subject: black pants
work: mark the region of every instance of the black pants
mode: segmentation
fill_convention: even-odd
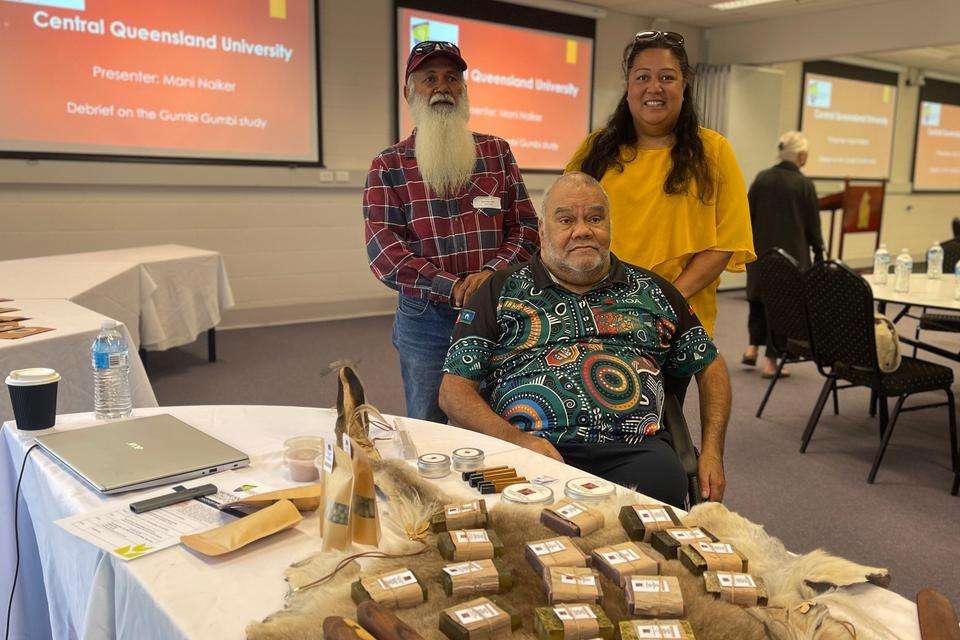
[[[748,321],[749,341],[750,345],[766,345],[766,350],[765,354],[768,358],[777,359],[782,355],[774,346],[767,327],[764,305],[759,301],[749,301],[749,312]]]
[[[582,470],[610,481],[636,490],[641,493],[682,509],[687,493],[687,476],[677,455],[672,446],[672,438],[668,432],[662,431],[639,444],[603,443],[586,444],[580,443],[561,444],[556,447],[566,463]]]

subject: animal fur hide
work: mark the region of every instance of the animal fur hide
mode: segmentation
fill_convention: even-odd
[[[660,560],[661,574],[679,577],[688,619],[698,640],[845,640],[849,638],[893,640],[893,636],[851,603],[836,587],[869,581],[885,586],[889,581],[887,570],[859,565],[819,551],[800,556],[791,555],[778,540],[765,533],[763,528],[713,502],[695,507],[685,519],[685,525],[701,525],[748,556],[752,573],[764,577],[771,595],[770,607],[745,609],[716,600],[705,591],[702,578],[694,577],[677,561]],[[331,615],[354,617],[356,608],[350,597],[350,584],[360,578],[361,570],[354,561],[325,584],[289,595],[286,608],[247,628],[251,640],[313,640],[322,638],[322,620]],[[540,507],[502,504],[490,509],[490,521],[505,546],[503,561],[514,571],[514,587],[500,597],[522,615],[523,627],[514,634],[518,638],[533,639],[532,608],[546,605],[541,579],[524,557],[525,542],[557,535],[539,523]],[[422,605],[396,613],[426,638],[441,640],[445,638],[438,630],[439,611],[457,603],[444,595],[439,578],[445,562],[436,550],[436,536],[428,535],[429,550],[419,556],[400,559],[365,560],[364,572],[380,572],[407,566],[426,583],[429,598]],[[391,499],[384,508],[388,513],[403,496],[416,495],[419,502],[441,504],[465,500],[464,496],[446,496],[400,461],[378,462],[375,471],[378,486]],[[327,574],[346,554],[321,554],[292,565],[284,574],[292,590]],[[599,546],[624,542],[627,538],[617,519],[621,502],[603,507],[606,527],[575,542],[586,552]],[[613,621],[629,619],[622,590],[602,576],[603,608]],[[407,553],[420,549],[419,543],[406,541],[381,546],[387,553]],[[389,512],[383,520],[389,526]]]

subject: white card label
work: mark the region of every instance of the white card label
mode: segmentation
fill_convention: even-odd
[[[561,583],[574,585],[595,586],[596,584],[595,576],[591,575],[577,576],[562,573],[559,575]]]
[[[690,541],[703,538],[704,539],[708,539],[701,529],[697,528],[692,529],[680,529],[670,530],[669,534],[677,540],[680,541]]]
[[[549,484],[556,481],[558,479],[548,475],[539,475],[532,480],[532,483],[536,484],[545,485]]]
[[[331,441],[330,443],[325,443],[325,449],[323,467],[326,473],[332,473],[334,468],[335,455],[334,453],[335,445]]]
[[[562,551],[566,549],[565,545],[560,540],[551,540],[546,542],[536,543],[532,543],[528,545],[535,554],[539,556],[546,555]]]
[[[454,536],[454,541],[457,543],[478,543],[489,542],[489,538],[486,531],[482,529],[474,529],[472,530],[460,530],[453,532]]]
[[[464,513],[468,513],[477,510],[477,503],[468,503],[457,506],[451,506],[446,509],[446,513],[449,517],[449,515],[458,515]]]
[[[377,580],[382,589],[394,589],[411,584],[416,583],[416,577],[409,571],[405,571],[400,573],[380,578]]]
[[[652,509],[641,509],[634,506],[634,509],[643,524],[653,524],[663,522],[673,522],[666,510],[662,508]]]
[[[575,606],[555,607],[554,612],[561,621],[592,619],[596,619],[596,616],[589,607],[580,605],[582,606]]]
[[[700,550],[706,552],[711,552],[717,554],[733,554],[734,551],[731,545],[723,543],[719,543],[697,542],[696,547]]]
[[[347,433],[342,433],[342,448],[347,455],[352,459],[352,445],[350,437]]]
[[[491,196],[478,196],[473,199],[473,207],[476,209],[501,209],[501,199],[496,196]]]
[[[668,583],[657,577],[652,578],[634,577],[631,580],[631,589],[635,592],[641,592],[648,593],[661,592],[666,593],[671,591]]]
[[[673,624],[636,624],[634,628],[637,638],[644,639],[678,639],[682,638],[681,631],[679,625]]]
[[[455,611],[454,614],[462,625],[470,624],[498,616],[499,611],[489,604],[482,604],[477,606],[465,609]]]
[[[452,576],[462,575],[482,570],[483,568],[479,563],[473,561],[445,566],[442,570]]]
[[[755,588],[756,584],[753,578],[748,574],[741,574],[743,573],[734,574],[722,572],[717,572],[718,581],[722,587],[751,588]]]
[[[586,509],[580,504],[573,502],[556,509],[557,514],[569,520],[586,511]]]

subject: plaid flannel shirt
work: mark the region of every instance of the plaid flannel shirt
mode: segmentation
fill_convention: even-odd
[[[377,278],[401,294],[450,304],[454,283],[461,277],[487,268],[495,271],[529,259],[539,246],[536,216],[508,143],[494,136],[474,133],[477,155],[475,169],[466,185],[452,198],[440,198],[423,180],[415,160],[415,132],[410,137],[383,151],[372,162],[363,195],[364,233],[370,268]]]

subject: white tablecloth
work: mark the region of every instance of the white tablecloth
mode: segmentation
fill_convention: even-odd
[[[22,502],[29,506],[29,515],[21,521],[21,555],[27,558],[14,616],[15,638],[195,638],[243,638],[246,624],[281,608],[286,588],[281,573],[291,563],[312,554],[319,546],[317,515],[308,516],[296,528],[219,559],[203,558],[177,546],[130,562],[119,561],[63,531],[52,521],[110,503],[124,504],[140,497],[140,493],[108,498],[98,496],[37,450],[33,451],[24,477]],[[211,406],[138,410],[136,416],[166,411],[249,453],[252,468],[213,476],[210,480],[223,486],[250,475],[264,482],[285,483],[279,455],[284,439],[297,434],[332,435],[336,415],[330,410],[287,407]],[[487,452],[487,463],[509,463],[531,475],[546,473],[558,478],[554,491],[562,491],[563,482],[583,472],[509,444],[454,427],[402,419],[421,452],[449,452],[458,446],[476,446]],[[855,596],[866,609],[876,612],[900,638],[919,639],[915,605],[894,593],[868,585],[855,590]],[[6,451],[0,457],[0,491],[13,492],[13,484],[7,480],[18,468],[30,440],[5,424],[3,436]],[[91,424],[90,415],[61,416],[57,428],[74,428]],[[465,494],[464,484],[453,475],[437,482],[448,492]],[[0,510],[0,522],[12,522],[12,512]],[[49,623],[44,620],[43,604],[49,603]],[[499,496],[486,496],[490,507],[497,503]]]
[[[221,255],[217,252],[178,245],[161,245],[114,250],[0,261],[0,296],[21,299],[44,298],[64,298],[127,324],[135,348],[163,350],[193,342],[200,333],[219,324],[222,310],[233,306],[234,301]]]
[[[870,285],[875,300],[924,307],[941,310],[960,311],[960,301],[954,300],[954,292],[957,278],[951,274],[944,274],[938,279],[928,279],[925,274],[911,274],[909,292],[898,292],[894,290],[895,278],[893,274],[888,275],[887,283],[883,285],[874,284],[872,274],[865,274],[864,277]]]
[[[31,326],[53,327],[55,330],[16,340],[0,340],[0,378],[4,378],[11,370],[32,367],[48,367],[56,369],[61,375],[57,397],[58,415],[93,411],[93,385],[90,357],[90,346],[98,333],[105,316],[65,300],[16,300],[2,305],[21,309],[15,314],[31,317],[22,325]],[[130,378],[133,407],[157,407],[156,398],[135,348],[130,351]],[[8,392],[4,387],[0,392],[0,421],[11,420],[13,416]],[[127,327],[121,323],[119,330],[130,345],[131,339]]]

